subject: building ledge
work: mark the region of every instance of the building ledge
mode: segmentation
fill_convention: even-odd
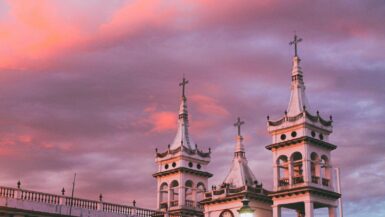
[[[275,148],[280,148],[282,147],[294,145],[303,142],[309,142],[316,145],[326,148],[330,150],[333,150],[337,148],[337,146],[327,142],[313,138],[306,136],[304,136],[299,138],[281,142],[268,145],[265,148],[269,150],[271,150]]]
[[[312,194],[315,194],[335,199],[338,199],[342,196],[339,193],[332,191],[309,186],[303,186],[305,187],[290,188],[292,189],[283,190],[272,192],[269,195],[270,197],[275,198],[288,196],[306,193],[308,192]]]
[[[165,176],[171,174],[177,173],[179,172],[188,173],[200,176],[207,177],[209,178],[213,176],[212,174],[208,172],[200,171],[184,167],[181,167],[177,168],[165,171],[159,172],[153,174],[153,177],[158,177]]]

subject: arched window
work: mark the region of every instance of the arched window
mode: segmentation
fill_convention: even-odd
[[[324,155],[322,155],[321,158],[321,171],[323,176],[322,183],[325,186],[329,186],[330,178],[331,178],[330,163],[328,157]]]
[[[178,206],[178,198],[179,192],[178,194],[179,187],[179,183],[175,180],[171,182],[171,186],[170,190],[171,198],[170,205],[171,207],[176,206]]]
[[[281,186],[285,186],[289,184],[289,175],[288,160],[287,156],[283,155],[281,155],[277,160],[277,169],[278,169],[277,173],[278,177],[278,185]]]
[[[168,194],[168,184],[166,183],[162,183],[159,190],[160,196],[160,207],[161,209],[166,208],[167,208]]]
[[[206,191],[206,189],[203,183],[198,183],[197,185],[197,189],[196,198],[197,202],[202,201],[204,199],[204,195]]]
[[[319,157],[317,153],[313,152],[312,154],[311,152],[311,175],[312,183],[318,184],[319,183],[320,171],[320,161]]]
[[[222,213],[220,215],[220,217],[234,217],[234,214],[230,211],[232,210],[226,210],[222,211]]]
[[[193,182],[191,180],[187,180],[189,181],[186,181],[185,186],[185,205],[189,207],[194,207],[193,194]]]
[[[302,155],[300,152],[296,152],[292,154],[291,159],[291,163],[293,174],[293,184],[297,184],[302,183],[304,182],[303,175],[303,160]]]

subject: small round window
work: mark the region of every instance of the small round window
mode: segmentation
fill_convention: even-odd
[[[176,167],[176,163],[174,161],[172,164],[172,167]]]
[[[311,136],[314,137],[316,136],[316,133],[313,131],[311,131]]]
[[[201,169],[201,165],[199,164],[197,164],[197,168],[200,169]]]
[[[190,168],[193,167],[193,163],[191,162],[189,162],[188,165]]]
[[[283,133],[280,137],[281,140],[285,140],[286,139],[286,135],[284,134]]]
[[[297,134],[294,130],[291,134],[292,137],[296,137],[297,135]]]
[[[166,170],[167,168],[168,170],[169,166],[167,163],[164,167],[165,167]]]
[[[319,137],[320,140],[323,140],[324,138],[323,134],[320,134]]]

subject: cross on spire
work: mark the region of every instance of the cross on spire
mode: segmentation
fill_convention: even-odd
[[[238,130],[238,136],[241,136],[241,125],[242,125],[246,122],[242,121],[241,120],[239,116],[237,119],[237,121],[238,122],[234,123],[235,128],[236,126]]]
[[[294,43],[295,55],[296,56],[298,56],[297,49],[297,44],[302,41],[302,38],[299,38],[296,34],[295,32],[294,38],[295,39],[288,44],[293,45]]]
[[[183,75],[183,79],[181,83],[179,83],[179,86],[182,86],[182,97],[185,97],[185,87],[187,83],[188,85],[188,79],[187,81]]]

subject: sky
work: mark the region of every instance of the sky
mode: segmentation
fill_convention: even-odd
[[[105,201],[128,204],[135,200],[140,207],[156,208],[156,180],[151,176],[157,169],[154,161],[155,149],[165,150],[174,137],[181,91],[178,85],[184,74],[189,81],[186,92],[188,101],[191,136],[202,150],[212,149],[212,156],[209,171],[215,175],[209,181],[210,186],[221,183],[229,169],[233,154],[236,132],[233,124],[239,115],[246,123],[243,127],[247,157],[254,174],[268,189],[272,189],[272,154],[264,147],[272,142],[267,132],[266,116],[279,119],[288,106],[290,91],[290,76],[293,48],[289,44],[295,32],[304,40],[298,45],[308,98],[312,111],[319,110],[322,117],[333,115],[334,131],[329,140],[339,147],[333,152],[333,164],[341,169],[342,186],[345,215],[354,217],[373,216],[385,216],[385,146],[384,142],[385,110],[385,3],[380,0],[266,1],[238,0],[108,0],[35,0],[0,0],[0,171],[0,186],[15,186],[19,179],[23,188],[50,193],[59,193],[63,187],[70,193],[74,172],[78,174],[74,196],[96,200],[101,192]]]

